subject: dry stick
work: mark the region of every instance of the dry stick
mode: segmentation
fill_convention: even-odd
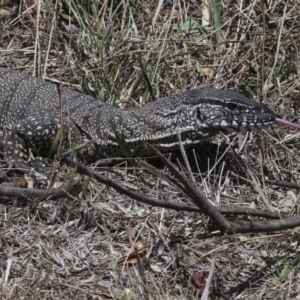
[[[54,27],[56,23],[55,24],[57,8],[58,4],[58,1],[55,1],[55,4],[53,12],[54,12],[53,15],[51,22],[50,21],[51,27],[48,39],[48,46],[46,52],[45,60],[44,69],[42,76],[43,79],[46,75],[46,71],[48,63],[48,59],[49,57],[50,51],[52,44],[52,39]]]
[[[180,132],[178,132],[177,137],[179,145],[179,148],[185,164],[187,171],[188,174],[190,179],[193,183],[196,188],[196,182],[192,174],[191,168],[189,162],[187,158],[186,152],[182,143],[181,136]]]
[[[191,184],[186,180],[183,179],[181,174],[160,152],[156,150],[153,146],[149,145],[149,147],[165,164],[170,170],[176,178],[182,182],[187,192],[194,201],[196,205],[200,208],[200,210],[212,217],[216,222],[222,231],[227,232],[231,232],[231,222],[227,221],[225,217],[211,204],[205,196],[201,193]],[[65,160],[72,166],[78,168],[78,172],[89,176],[109,186],[114,188],[118,191],[132,198],[145,203],[151,204],[155,203],[156,206],[161,206],[174,209],[178,209],[179,202],[174,208],[174,203],[168,202],[164,202],[164,206],[159,199],[139,194],[136,193],[128,189],[108,178],[100,175],[85,167],[80,164],[74,162],[70,158],[66,157]]]
[[[164,201],[158,199],[154,197],[139,194],[127,188],[105,176],[101,175],[86,167],[74,161],[68,157],[65,157],[64,160],[70,164],[70,166],[77,168],[78,173],[89,176],[106,185],[113,188],[118,192],[138,201],[155,206],[163,207],[167,208],[181,211],[182,210],[194,212],[202,210],[198,208],[191,204],[179,203],[178,202]]]
[[[153,197],[146,196],[139,194],[133,192],[114,182],[103,176],[98,175],[96,179],[103,183],[113,187],[119,192],[124,194],[137,200],[151,205],[173,209],[177,210],[181,210],[195,212],[201,212],[202,210],[193,205],[183,203],[173,202],[169,202],[163,201]],[[243,228],[235,229],[239,232],[265,231],[270,231],[282,229],[292,228],[298,224],[298,216],[291,218],[286,222],[280,222],[280,225],[275,223],[269,223],[266,226],[266,222],[255,222],[250,225],[244,225]],[[233,208],[229,208],[213,207],[217,212],[224,214],[237,214],[250,215],[271,218],[287,218],[287,215],[283,214],[282,215],[275,213],[247,208],[239,207]],[[13,190],[8,191],[9,188],[5,188],[7,193],[0,189],[0,194],[9,194],[12,196],[16,196],[16,189],[18,190],[18,194],[21,195],[27,194],[29,196],[33,196],[32,193],[39,196],[46,191],[40,190],[38,194],[31,189],[32,192],[24,192],[24,189],[20,189],[14,188],[14,192]],[[182,187],[176,182],[171,180],[171,182],[189,196],[190,196],[187,190]],[[94,177],[91,170],[85,168],[88,172],[82,173]],[[72,165],[72,161],[68,157],[66,160]],[[152,172],[155,169],[152,167],[147,169]],[[103,180],[99,180],[99,176],[104,178]],[[110,180],[112,183],[111,185],[107,184]],[[160,171],[157,170],[156,174],[159,174]],[[73,162],[73,167],[77,164]],[[142,164],[146,166],[147,164],[143,162]],[[138,160],[138,163],[142,162]],[[200,195],[204,197],[201,193]],[[182,179],[182,177],[178,179]]]
[[[77,180],[71,183],[69,182],[65,184],[58,188],[44,189],[25,188],[13,187],[4,186],[0,185],[0,195],[4,195],[10,197],[23,197],[30,198],[28,197],[35,198],[45,198],[51,196],[53,199],[68,195],[68,192],[70,192],[74,186],[78,183],[80,179],[78,178]]]
[[[69,193],[72,188],[75,184],[70,185],[66,184],[59,188],[59,190],[53,189],[49,190],[45,189],[36,189],[32,188],[28,189],[16,187],[10,187],[0,186],[0,195],[11,197],[19,197],[34,198],[41,197],[45,198],[45,196],[54,199],[64,196],[74,200],[75,198],[71,195]],[[225,215],[241,215],[261,217],[273,219],[288,218],[288,215],[286,214],[273,213],[268,211],[243,207],[236,207],[232,208],[222,207],[215,207],[219,212]],[[155,198],[148,197],[145,202],[143,195],[135,193],[137,197],[131,197],[138,201],[144,203],[154,206],[163,207],[168,209],[172,209],[177,211],[198,212],[203,212],[196,205],[192,204],[169,201],[168,202]],[[121,190],[115,189],[120,193],[125,193]]]
[[[156,175],[165,180],[171,182],[185,193],[188,195],[187,192],[182,185],[180,185],[177,181],[173,180],[168,176],[161,172],[156,168],[155,168],[141,159],[139,158],[135,158],[136,163],[141,166],[144,167],[149,170],[152,174]],[[271,184],[283,187],[294,188],[296,189],[300,189],[300,185],[296,183],[293,183],[282,181],[271,180],[265,179],[265,182]],[[126,160],[124,157],[117,157],[113,158],[107,158],[99,160],[96,165],[98,167],[100,166],[113,164],[123,162]],[[64,157],[73,153],[73,151],[77,151],[81,149],[94,142],[94,140],[90,140],[79,145],[73,150],[73,149],[68,150],[62,153],[61,156]],[[157,175],[157,170],[159,173],[159,175]]]
[[[272,221],[258,221],[248,222],[251,224],[246,224],[240,225],[232,222],[228,222],[221,214],[207,199],[202,193],[192,186],[192,184],[185,179],[172,163],[169,162],[153,145],[147,144],[148,148],[150,148],[157,156],[169,169],[172,174],[179,180],[180,180],[185,187],[188,191],[194,194],[194,196],[192,199],[197,206],[203,209],[204,213],[206,213],[216,221],[218,226],[226,233],[235,233],[258,232],[268,232],[287,229],[293,228],[300,225],[300,215],[297,215],[290,218]]]
[[[164,1],[163,0],[159,0],[158,3],[155,13],[155,14],[152,21],[152,26],[151,31],[154,31],[154,27],[159,14]]]
[[[230,222],[230,223],[222,216],[220,210],[210,204],[207,207],[205,202],[203,209],[202,207],[203,212],[213,217],[216,215],[221,215],[221,223],[225,219],[226,223],[229,223],[228,227],[224,227],[227,233],[242,233],[265,232],[269,232],[293,228],[300,225],[300,215],[292,216],[294,217],[279,220],[269,221],[252,221],[247,224],[240,225]],[[84,175],[91,177],[104,184],[115,189],[116,191],[134,199],[148,204],[179,210],[179,206],[185,206],[180,203],[169,202],[162,201],[156,198],[139,194],[136,193],[130,190],[110,179],[104,176],[99,174],[88,168],[72,160],[68,157],[64,158],[72,167],[76,167],[78,172]],[[204,199],[208,201],[199,191],[194,197],[199,203],[199,199]],[[178,171],[172,164],[171,166],[178,174]],[[194,187],[189,187],[193,193],[194,191]],[[158,151],[156,152],[162,156],[162,154]],[[218,226],[222,227],[222,223]],[[189,207],[192,208],[191,204]]]
[[[11,270],[17,273],[22,276],[24,275],[24,272],[20,270],[15,267],[10,267]],[[0,259],[0,264],[3,268],[4,269],[6,270],[7,268],[7,262],[3,260]]]
[[[147,287],[147,283],[145,275],[145,268],[144,263],[140,256],[139,251],[136,246],[134,248],[136,257],[138,261],[138,273],[139,273],[142,285],[142,288],[144,292],[144,299],[149,299],[149,291]]]
[[[159,200],[153,197],[138,194],[130,190],[125,188],[121,185],[110,179],[94,172],[90,169],[78,163],[73,161],[68,157],[64,159],[72,166],[76,167],[78,172],[96,179],[98,181],[105,184],[110,187],[114,188],[118,192],[137,200],[146,203],[151,204],[156,203],[157,206],[164,206],[164,207],[177,209],[181,204],[177,203],[175,208],[173,203],[167,203]],[[237,225],[239,224],[230,223],[231,228],[224,228],[230,233],[238,233],[265,232],[269,232],[293,228],[300,225],[300,215],[297,215],[283,220],[267,221],[261,221],[249,222],[249,224]],[[207,211],[212,212],[210,207],[204,207],[206,214]],[[216,207],[212,207],[218,214],[220,214]],[[200,196],[205,198],[206,202],[207,200],[201,193]],[[161,153],[157,151],[159,155],[163,155]],[[171,165],[172,169],[176,167]],[[175,169],[176,173],[179,171]],[[170,163],[167,161],[169,165]]]
[[[300,189],[300,184],[290,182],[280,181],[265,179],[265,183],[267,183],[278,186],[290,188]]]
[[[290,216],[287,214],[283,214],[271,212],[268,210],[256,209],[245,207],[220,207],[216,206],[216,209],[221,213],[225,215],[230,215],[228,214],[237,215],[246,215],[250,216],[263,217],[273,219],[287,218]],[[190,198],[191,196],[185,188],[181,184],[158,169],[139,158],[135,159],[138,166],[142,167],[149,172],[154,175],[164,180],[170,184],[177,188],[182,192],[188,197]],[[194,212],[201,212],[197,205],[191,205],[187,204],[188,206],[188,210],[195,208]],[[170,203],[174,203],[174,208],[176,205],[175,203],[186,205],[184,203],[176,202],[167,202]],[[183,210],[187,210],[184,207]]]
[[[260,221],[252,222],[248,225],[244,225],[240,226],[238,225],[234,228],[236,233],[247,233],[270,232],[289,229],[292,229],[298,226],[300,226],[300,215],[296,215],[294,216],[286,219],[267,221]]]
[[[63,115],[63,95],[62,76],[61,72],[60,53],[60,43],[59,43],[57,30],[56,23],[55,19],[53,19],[54,24],[55,27],[54,32],[57,49],[57,62],[59,70],[59,79],[58,90],[60,105],[60,125],[62,129],[63,127],[63,122],[64,124]],[[55,182],[54,181],[55,175],[56,175],[55,171],[58,165],[54,164],[54,167],[50,178],[50,182],[48,190],[50,190],[53,186]],[[57,153],[58,154],[62,152],[62,148],[64,136],[64,132],[62,131],[59,142]],[[45,195],[40,198],[35,200],[35,202],[33,205],[32,210],[36,209],[38,203],[47,196],[46,192]],[[56,7],[58,2],[56,0]],[[57,161],[55,158],[55,162]]]
[[[92,143],[94,143],[94,140],[90,140],[88,141],[83,143],[79,145],[74,149],[71,149],[64,152],[58,155],[59,158],[61,156],[64,157],[73,153],[74,152],[75,152],[83,148]]]
[[[185,194],[188,196],[190,196],[188,192],[180,183],[164,173],[158,169],[149,164],[143,160],[139,158],[136,158],[135,160],[137,165],[147,170],[154,175],[163,180],[164,180],[174,186],[180,190]]]
[[[34,71],[33,71],[35,74],[37,62],[38,44],[39,36],[40,25],[39,20],[40,16],[41,4],[39,0],[37,3],[37,14],[36,31],[35,41],[34,58]],[[35,75],[34,73],[33,75]]]
[[[216,261],[216,256],[212,258],[211,265],[211,266],[208,277],[206,281],[205,287],[203,292],[202,295],[201,300],[204,300],[209,299],[209,288],[211,284],[213,277]]]
[[[63,106],[63,92],[61,68],[60,59],[60,46],[58,38],[57,27],[55,27],[55,37],[57,48],[57,62],[59,70],[59,82],[58,89],[60,104],[60,125],[62,129],[63,127],[64,122],[63,117],[64,117],[63,112],[64,107]],[[64,133],[62,131],[60,138],[59,145],[57,150],[57,154],[60,154],[62,151],[62,146],[64,137]]]
[[[220,229],[226,233],[232,233],[232,228],[233,223],[228,221],[209,201],[196,187],[187,180],[185,178],[177,168],[165,158],[163,154],[157,150],[153,145],[147,144],[148,148],[167,166],[169,170],[183,185],[191,196],[191,198],[195,204],[215,221]]]

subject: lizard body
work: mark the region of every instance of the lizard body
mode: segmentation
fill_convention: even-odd
[[[260,129],[271,125],[277,116],[274,112],[262,104],[255,102],[232,90],[220,90],[212,88],[194,89],[149,103],[140,108],[119,109],[94,98],[63,87],[62,97],[63,111],[64,139],[80,144],[88,140],[93,140],[93,146],[88,155],[92,157],[96,154],[97,156],[112,157],[122,154],[115,135],[124,135],[128,146],[133,151],[142,146],[146,142],[154,144],[163,151],[175,149],[178,145],[177,134],[179,131],[184,145],[196,144],[220,132],[245,131]],[[4,140],[4,156],[10,167],[14,165],[19,168],[30,169],[28,149],[36,149],[45,144],[51,144],[60,127],[60,99],[58,86],[15,71],[0,68],[0,135]]]

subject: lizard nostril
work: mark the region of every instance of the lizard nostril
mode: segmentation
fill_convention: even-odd
[[[237,108],[237,104],[235,103],[229,102],[231,103],[227,103],[226,106],[226,107],[232,111],[233,111]]]

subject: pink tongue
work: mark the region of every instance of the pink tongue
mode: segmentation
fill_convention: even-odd
[[[275,120],[274,121],[280,124],[284,124],[283,125],[292,127],[292,128],[300,130],[300,125],[296,124],[290,122],[279,118],[275,118]]]

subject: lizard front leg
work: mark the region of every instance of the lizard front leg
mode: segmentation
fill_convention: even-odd
[[[31,161],[29,153],[30,149],[34,150],[40,147],[50,147],[55,139],[57,133],[61,126],[59,114],[46,112],[45,113],[22,120],[11,128],[9,133],[4,140],[4,157],[8,164],[8,168],[10,169],[14,166],[19,169],[27,170],[31,170],[39,166],[42,160],[38,159]]]

